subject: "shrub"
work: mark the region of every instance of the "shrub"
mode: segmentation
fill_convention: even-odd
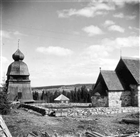
[[[1,93],[0,91],[0,114],[5,115],[9,113],[10,111],[10,107],[7,97],[7,93],[6,93],[2,91]]]

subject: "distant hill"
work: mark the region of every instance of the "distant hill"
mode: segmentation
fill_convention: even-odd
[[[95,84],[75,84],[71,85],[62,85],[48,86],[36,87],[32,87],[32,91],[42,92],[43,91],[49,91],[53,92],[58,91],[62,92],[63,90],[66,91],[71,92],[69,91],[76,89],[74,88],[78,89],[85,85],[88,90],[92,89],[92,86]]]

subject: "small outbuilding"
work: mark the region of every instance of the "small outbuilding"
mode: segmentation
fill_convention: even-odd
[[[56,102],[63,103],[69,103],[69,98],[68,98],[62,94],[60,95],[56,98],[54,99]]]

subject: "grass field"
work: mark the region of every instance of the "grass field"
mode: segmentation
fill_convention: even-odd
[[[130,113],[116,114],[106,116],[104,115],[94,115],[87,117],[79,117],[75,118],[69,117],[56,117],[42,116],[38,114],[36,114],[31,111],[26,111],[22,109],[13,109],[9,115],[7,115],[3,116],[4,119],[13,137],[22,137],[19,135],[26,135],[30,132],[34,131],[39,133],[46,132],[52,137],[55,134],[57,134],[57,137],[79,137],[81,134],[81,137],[85,137],[85,132],[88,131],[92,132],[95,131],[102,134],[106,136],[110,136],[135,132],[139,132],[139,125],[131,124],[126,124],[121,122],[122,119],[128,117],[126,118],[131,118],[139,120],[139,114]]]

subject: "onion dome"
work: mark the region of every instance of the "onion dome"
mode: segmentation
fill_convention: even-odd
[[[24,58],[24,54],[18,49],[12,56],[15,61],[23,60]]]
[[[18,49],[12,56],[14,60],[14,62],[10,64],[8,68],[7,75],[10,75],[8,76],[12,75],[19,76],[20,75],[25,76],[29,76],[28,66],[26,65],[27,64],[22,61],[24,58],[24,54]]]

